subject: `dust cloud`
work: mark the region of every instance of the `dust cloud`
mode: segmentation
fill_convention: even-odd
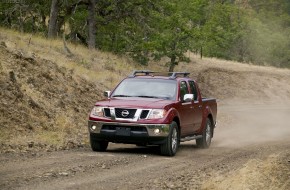
[[[281,141],[290,140],[290,125],[289,121],[290,117],[290,104],[278,105],[274,104],[256,105],[243,105],[233,104],[229,106],[220,106],[218,118],[219,118],[213,141],[213,145],[217,147],[229,147],[244,146],[252,144],[261,143],[265,143],[271,141]]]

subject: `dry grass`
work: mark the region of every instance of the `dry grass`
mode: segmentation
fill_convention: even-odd
[[[290,176],[290,171],[287,161],[287,154],[285,153],[278,155],[273,155],[269,157],[265,160],[256,160],[256,159],[248,161],[242,168],[236,171],[233,171],[227,176],[216,174],[216,177],[204,183],[201,189],[208,190],[237,189],[235,190],[254,189],[270,189],[274,190],[277,189],[281,190],[285,190],[289,189],[290,185],[290,179],[286,177]]]
[[[70,57],[66,54],[63,45],[63,41],[60,39],[47,39],[41,36],[34,35],[16,32],[16,31],[0,28],[0,35],[10,49],[18,50],[27,55],[35,55],[44,59],[50,60],[57,63],[61,66],[74,70],[78,74],[87,78],[87,79],[92,81],[97,80],[101,80],[108,81],[104,79],[112,80],[111,77],[115,77],[113,81],[128,75],[132,70],[141,69],[147,69],[161,71],[167,71],[168,68],[164,65],[169,59],[164,59],[159,62],[152,61],[148,66],[141,66],[133,61],[125,55],[119,56],[107,52],[103,52],[96,50],[91,50],[82,45],[67,42],[67,44],[74,56]],[[272,73],[273,71],[280,73],[289,73],[289,69],[280,69],[271,67],[259,66],[248,64],[244,64],[236,62],[217,59],[215,58],[206,58],[200,59],[199,56],[192,53],[187,53],[192,61],[189,63],[181,63],[176,67],[175,71],[199,71],[205,68],[214,67],[237,71],[255,71]],[[118,73],[120,77],[113,76]]]
[[[289,70],[290,69],[282,69],[270,66],[262,66],[251,64],[242,63],[233,61],[223,60],[215,58],[205,58],[201,59],[198,55],[191,53],[189,55],[190,59],[191,57],[191,62],[189,63],[183,63],[179,64],[176,68],[176,70],[184,70],[191,71],[194,73],[198,72],[207,68],[218,68],[231,71],[246,72],[256,72],[272,74],[274,73],[290,75]]]
[[[114,87],[116,83],[120,81],[123,77],[128,75],[128,73],[135,69],[142,69],[142,66],[135,63],[129,58],[125,56],[118,56],[107,52],[103,52],[95,50],[90,50],[82,45],[74,44],[67,42],[68,47],[73,52],[73,56],[67,55],[64,49],[63,41],[59,39],[51,39],[49,40],[41,36],[34,35],[28,34],[21,34],[18,32],[11,30],[0,28],[0,34],[1,40],[5,42],[8,48],[13,51],[15,50],[20,52],[29,57],[34,55],[43,59],[49,60],[58,64],[59,65],[71,70],[76,74],[82,76],[90,81],[99,81],[106,86],[110,88]]]
[[[134,62],[125,55],[119,56],[107,52],[103,52],[96,50],[90,50],[82,45],[75,44],[67,42],[68,46],[74,55],[71,57],[66,54],[64,49],[62,40],[58,39],[53,40],[49,40],[41,36],[26,34],[21,34],[15,31],[0,28],[0,35],[2,39],[4,39],[9,49],[21,51],[28,56],[35,55],[41,58],[49,60],[69,69],[90,81],[98,81],[111,89],[122,79],[129,74],[132,70],[141,69],[148,69],[158,71],[168,71],[165,63],[169,61],[165,58],[159,62],[152,62],[147,66],[142,66]],[[271,67],[258,66],[216,59],[214,58],[206,58],[200,59],[200,57],[192,53],[188,53],[192,61],[189,63],[181,63],[176,67],[176,71],[191,71],[196,78],[196,74],[208,68],[221,68],[227,70],[247,72],[248,71],[262,72],[271,74],[272,72],[283,74],[289,73],[289,69],[279,69]]]

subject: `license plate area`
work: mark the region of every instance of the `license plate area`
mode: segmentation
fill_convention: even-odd
[[[122,127],[116,127],[116,135],[121,136],[130,136],[131,130],[130,128]]]

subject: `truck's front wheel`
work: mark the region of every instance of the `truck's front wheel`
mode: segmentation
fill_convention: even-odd
[[[170,128],[170,132],[167,138],[166,137],[166,142],[160,146],[161,154],[163,155],[170,156],[174,156],[176,154],[179,144],[179,132],[177,123],[173,121],[171,124]]]
[[[106,141],[98,141],[93,138],[90,136],[90,144],[93,151],[97,151],[101,152],[106,151],[106,150],[108,146],[108,142]]]
[[[208,117],[206,120],[206,122],[205,126],[203,130],[202,138],[198,139],[196,139],[196,143],[199,148],[209,148],[209,147],[211,143],[212,135],[213,129],[211,121]]]

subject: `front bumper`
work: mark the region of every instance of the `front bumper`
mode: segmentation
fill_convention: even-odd
[[[170,128],[170,124],[149,124],[129,123],[111,122],[93,121],[89,120],[88,123],[88,129],[90,133],[90,136],[96,140],[103,140],[111,142],[135,143],[142,143],[142,142],[151,144],[151,143],[155,144],[162,141],[163,142],[165,138],[169,135]]]
[[[98,134],[107,133],[113,134],[117,132],[117,128],[125,128],[130,129],[130,135],[135,136],[137,135],[153,137],[167,137],[169,133],[170,129],[170,124],[147,124],[129,123],[111,122],[107,122],[89,121],[88,124],[89,132]],[[159,129],[159,133],[153,132],[156,130],[154,129]]]

